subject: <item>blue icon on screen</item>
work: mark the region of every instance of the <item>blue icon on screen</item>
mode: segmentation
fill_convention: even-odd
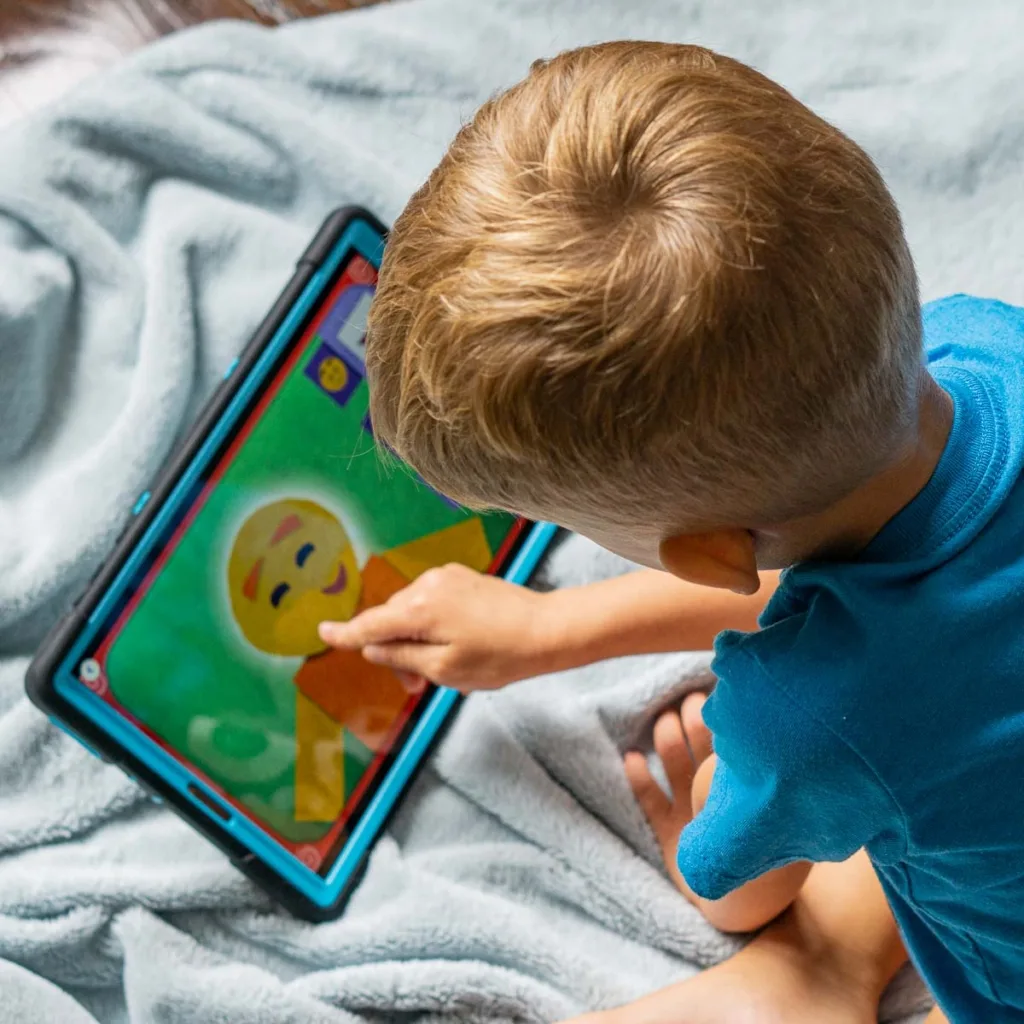
[[[304,371],[306,377],[313,381],[325,393],[340,406],[345,405],[363,379],[363,374],[353,366],[351,356],[343,358],[331,347],[322,343],[317,351],[307,364]]]

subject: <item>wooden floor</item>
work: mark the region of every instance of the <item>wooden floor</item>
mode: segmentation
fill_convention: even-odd
[[[227,17],[244,18],[268,24],[361,6],[378,0],[0,0],[0,127],[68,91],[75,83],[159,36],[207,20]]]

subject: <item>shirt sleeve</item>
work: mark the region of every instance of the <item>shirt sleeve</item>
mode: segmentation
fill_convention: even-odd
[[[705,721],[712,732],[718,761],[705,808],[681,834],[677,865],[692,890],[705,899],[718,899],[766,872],[794,861],[842,861],[886,832],[903,837],[902,819],[890,794],[873,770],[841,736],[791,696],[791,688],[773,680],[754,657],[738,649],[715,661],[719,682],[704,708]],[[801,685],[828,686],[828,679],[799,681]]]

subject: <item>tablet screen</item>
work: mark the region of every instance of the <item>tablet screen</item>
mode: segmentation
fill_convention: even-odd
[[[378,275],[372,264],[353,251],[311,319],[278,361],[205,468],[199,481],[75,667],[79,681],[205,780],[212,791],[260,826],[310,868],[324,875],[346,839],[348,825],[370,798],[430,695],[410,696],[391,671],[371,665],[355,653],[326,650],[316,630],[323,620],[345,620],[387,599],[429,567],[455,560],[485,572],[500,564],[522,525],[511,516],[471,514],[434,491],[373,443],[362,352],[367,312]]]

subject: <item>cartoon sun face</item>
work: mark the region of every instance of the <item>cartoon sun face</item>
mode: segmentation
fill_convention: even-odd
[[[361,580],[353,549],[344,527],[333,514],[313,501],[286,498],[261,507],[249,516],[234,539],[228,565],[228,587],[233,614],[246,638],[260,651],[283,656],[311,655],[325,649],[317,631],[322,620],[343,621],[353,617],[361,592]]]

